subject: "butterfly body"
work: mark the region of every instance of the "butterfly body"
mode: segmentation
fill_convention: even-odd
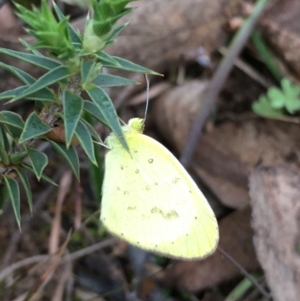
[[[110,149],[105,158],[106,171],[103,186],[103,192],[101,214],[101,219],[105,227],[112,233],[136,246],[173,258],[197,259],[205,257],[216,249],[218,238],[218,226],[213,212],[205,198],[195,183],[173,154],[157,141],[147,136],[142,134],[142,119],[132,119],[124,129],[124,133],[130,152],[124,149],[115,135],[108,136],[107,143]]]

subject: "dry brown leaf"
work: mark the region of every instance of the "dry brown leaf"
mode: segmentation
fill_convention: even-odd
[[[7,32],[13,28],[16,24],[17,23],[16,18],[13,12],[11,5],[8,3],[0,7],[0,33]]]
[[[272,167],[274,168],[258,168],[250,175],[250,188],[251,202],[253,213],[253,219],[252,224],[255,234],[255,246],[259,260],[265,272],[273,297],[275,301],[292,301],[299,300],[300,292],[300,204],[299,200],[300,192],[300,179],[299,170],[294,170],[286,168]]]
[[[165,281],[168,285],[172,285],[186,291],[195,292],[219,284],[242,275],[238,268],[221,254],[220,252],[216,251],[213,255],[202,261],[177,262],[172,265],[167,272]],[[220,229],[220,241],[219,246],[223,249],[246,269],[249,271],[254,271],[258,269],[259,265],[257,261],[252,240],[253,235],[250,224],[251,212],[249,208],[243,210],[234,212],[222,219],[219,225]]]

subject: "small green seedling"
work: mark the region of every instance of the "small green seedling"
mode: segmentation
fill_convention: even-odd
[[[300,86],[292,83],[288,78],[283,78],[281,81],[281,88],[273,87],[269,88],[266,94],[260,96],[258,100],[252,104],[252,110],[257,114],[264,117],[274,118],[278,118],[282,117],[287,114],[295,115],[300,109]]]

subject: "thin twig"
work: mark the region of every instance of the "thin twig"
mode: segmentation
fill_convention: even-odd
[[[251,274],[246,271],[243,266],[238,263],[240,262],[238,262],[224,250],[220,247],[218,247],[218,251],[231,262],[239,269],[242,274],[250,280],[253,284],[261,293],[267,300],[271,300],[271,296],[270,295],[258,282]]]
[[[247,75],[258,83],[263,87],[267,89],[271,87],[272,85],[272,83],[257,71],[249,64],[238,58],[234,61],[235,66],[245,73]],[[224,56],[226,56],[228,52],[228,51],[225,47],[221,47],[219,50],[220,53]]]
[[[58,192],[55,210],[55,213],[52,225],[51,226],[51,230],[49,240],[49,254],[53,254],[57,252],[59,246],[59,242],[61,227],[61,218],[62,206],[66,196],[69,191],[71,185],[72,179],[72,173],[69,169],[68,171],[64,173],[64,174],[60,180],[59,190]]]
[[[111,238],[96,244],[75,252],[70,254],[68,254],[62,257],[62,261],[60,262],[66,262],[73,261],[79,258],[89,254],[97,251],[106,247],[114,245],[118,240],[117,238]],[[1,281],[7,277],[16,270],[26,266],[29,265],[33,264],[38,263],[51,257],[56,256],[54,255],[38,255],[36,256],[30,257],[23,260],[17,262],[7,267],[0,272],[0,281]]]

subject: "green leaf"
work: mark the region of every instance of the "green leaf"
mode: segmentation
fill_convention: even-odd
[[[5,183],[8,190],[9,197],[11,201],[15,216],[17,223],[20,229],[20,219],[21,221],[20,212],[20,194],[18,182],[15,180],[6,176],[4,176]]]
[[[258,272],[256,273],[251,273],[248,278],[246,278],[242,279],[239,283],[238,282],[235,286],[231,291],[232,292],[227,293],[226,298],[225,297],[224,301],[236,301],[244,299],[245,300],[243,297],[246,293],[247,292],[253,289],[253,286],[256,281],[260,281],[258,280],[263,276],[262,273]],[[266,298],[264,299],[268,299],[270,298]],[[250,277],[251,274],[251,279]]]
[[[83,99],[79,96],[69,91],[65,90],[63,94],[64,120],[65,131],[67,148],[68,148],[71,142],[72,138],[74,134],[83,110]]]
[[[30,51],[32,53],[37,56],[44,57],[42,53],[41,53],[35,49],[33,49],[33,46],[28,43],[24,40],[23,39],[19,39],[20,43],[26,48],[26,50]]]
[[[4,68],[5,69],[13,74],[18,78],[24,83],[27,84],[25,85],[31,84],[35,82],[35,79],[30,75],[24,71],[16,67],[5,64],[2,62],[0,62],[0,67]]]
[[[26,86],[22,86],[15,88],[11,90],[5,91],[1,93],[0,94],[0,100],[4,100],[13,98],[19,95],[25,91],[29,87],[27,84]]]
[[[55,186],[58,186],[54,181],[44,174],[41,175],[41,179],[42,179],[51,184]],[[32,172],[33,174],[34,172],[34,171],[32,167],[28,164],[26,163],[24,163],[20,166]]]
[[[273,87],[272,87],[268,89],[267,95],[270,100],[271,106],[276,109],[280,109],[284,107],[285,101],[285,96],[280,89]]]
[[[19,114],[9,111],[1,111],[0,114],[0,123],[1,123],[23,130],[24,126],[24,122]]]
[[[77,33],[73,27],[72,27],[70,23],[68,23],[68,26],[71,38],[73,44],[77,44],[81,45],[82,41],[79,33]],[[54,1],[53,2],[53,7],[56,13],[59,20],[60,21],[61,21],[66,18]]]
[[[5,64],[0,62],[0,67],[2,67],[12,73],[17,77],[24,83],[27,85],[19,87],[18,87],[14,89],[10,90],[0,93],[0,100],[12,98],[20,95],[33,84],[36,82],[36,79],[32,77],[32,76],[20,69],[16,67],[8,65]],[[32,94],[28,97],[27,98],[31,100],[51,101],[56,102],[57,100],[55,94],[48,88],[44,88],[37,92]]]
[[[91,178],[91,186],[94,193],[95,198],[100,204],[102,191],[102,186],[104,174],[104,167],[102,158],[101,154],[102,148],[100,148],[97,144],[93,147],[95,147],[95,157],[97,162],[97,166],[89,162],[89,174]],[[94,128],[93,124],[93,120],[91,116],[87,115],[89,116],[86,116],[86,123],[91,123],[91,127]]]
[[[26,121],[25,126],[22,133],[20,138],[19,143],[23,143],[23,142],[28,140],[42,135],[50,131],[51,131],[51,127],[42,121],[39,117],[35,111],[34,110],[29,116]]]
[[[23,86],[15,88],[11,90],[5,91],[1,93],[0,94],[0,100],[3,100],[15,97],[19,95],[25,91],[29,86],[27,85],[25,86]]]
[[[93,164],[97,164],[96,159],[94,155],[94,145],[92,137],[88,129],[82,120],[80,120],[78,124],[75,132],[76,136],[85,152],[90,160]]]
[[[92,81],[96,86],[101,87],[115,87],[124,86],[140,84],[138,82],[125,78],[118,76],[107,74],[100,74]]]
[[[29,207],[31,212],[32,212],[33,206],[32,194],[30,184],[26,173],[23,168],[14,168],[18,174],[19,177],[24,188],[26,195]]]
[[[122,24],[114,29],[113,30],[110,35],[107,39],[106,45],[112,44],[113,43],[115,39],[120,33],[128,24],[128,22],[123,24]]]
[[[300,90],[300,86],[293,85],[291,88],[291,90],[287,93],[285,92],[287,96],[290,96],[299,98]]]
[[[24,160],[24,159],[27,155],[27,152],[25,151],[20,151],[15,153],[14,153],[9,156],[11,164],[17,165],[21,164]]]
[[[102,186],[104,175],[104,168],[102,162],[102,161],[99,155],[100,149],[99,145],[98,145],[96,146],[95,147],[95,153],[97,162],[97,166],[94,164],[90,163],[90,167],[89,168],[90,172],[89,173],[91,177],[91,183],[96,201],[100,203],[101,199],[102,191]]]
[[[118,69],[134,72],[149,74],[156,75],[162,75],[149,69],[141,66],[137,64],[131,62],[122,58],[114,56],[111,57],[116,61],[116,64],[111,64],[107,62],[102,62],[103,66],[104,67]]]
[[[52,91],[51,89],[47,88],[43,88],[27,96],[26,98],[30,100],[45,102],[58,102],[58,100],[56,96]],[[13,100],[12,100],[7,103],[9,103],[13,102]]]
[[[6,129],[10,135],[12,137],[15,139],[19,138],[22,132],[24,127],[24,123],[21,117],[17,114],[13,112],[9,111],[1,111],[0,114],[0,123],[4,124]]]
[[[25,53],[3,48],[0,48],[0,53],[8,55],[32,64],[39,67],[49,70],[56,68],[61,65],[61,63],[55,60],[37,55]]]
[[[99,60],[104,66],[104,64],[113,65],[118,65],[118,62],[115,60],[114,60],[113,56],[112,56],[108,54],[103,51],[97,54],[98,61]]]
[[[82,59],[81,62],[81,83],[83,87],[90,81],[91,75],[92,74],[96,64],[96,62],[92,61],[88,61],[84,59]]]
[[[281,81],[281,85],[283,92],[287,98],[298,98],[300,93],[300,86],[296,85],[295,85],[287,78],[283,78]]]
[[[39,101],[46,102],[44,101],[56,102],[58,101],[54,93],[48,88],[44,88],[40,90],[31,94],[26,97],[29,100]],[[0,93],[0,100],[11,99],[8,103],[14,102],[15,101],[19,99],[19,96],[23,94],[23,93],[31,86],[27,85],[25,86],[17,87],[17,88],[7,91]]]
[[[9,132],[5,130],[5,125],[0,125],[0,128],[2,128],[3,137],[2,135],[1,140],[1,144],[8,153],[11,151],[13,144],[13,142],[11,138],[12,138],[9,133]]]
[[[103,124],[104,124],[108,127],[109,127],[106,120],[104,116],[97,105],[94,103],[90,101],[86,100],[84,100],[84,110],[99,121]]]
[[[295,98],[291,97],[290,97],[286,99],[285,105],[286,109],[290,114],[294,114],[298,111],[300,110],[300,99],[293,97]]]
[[[284,93],[284,94],[288,95],[291,91],[293,88],[292,82],[287,78],[283,78],[281,81],[281,86]]]
[[[20,135],[21,137],[22,132],[23,131],[19,129],[11,126],[9,125],[5,125],[6,130],[16,143],[18,142]]]
[[[125,139],[123,133],[118,117],[112,102],[108,95],[100,88],[99,88],[95,86],[91,86],[86,90],[89,95],[91,99],[98,107],[106,120],[106,122],[118,138],[123,147],[128,151],[129,151],[129,149]]]
[[[9,195],[7,187],[3,182],[1,185],[0,183],[0,216],[3,212],[3,209],[9,197]]]
[[[8,165],[10,163],[9,156],[7,152],[7,151],[9,148],[9,143],[5,132],[2,126],[0,126],[0,158],[2,162],[6,165]]]
[[[48,164],[48,158],[45,154],[34,149],[35,148],[26,147],[29,159],[34,172],[38,180],[39,181],[40,181],[43,171]]]
[[[283,116],[283,114],[281,110],[273,108],[270,103],[268,99],[265,95],[261,95],[263,96],[260,96],[258,101],[254,102],[252,105],[252,109],[256,114],[264,117],[275,118],[279,118]]]
[[[22,93],[13,99],[11,101],[15,101],[19,99],[24,98],[48,86],[68,77],[71,75],[69,69],[65,66],[58,66],[58,67],[51,70],[38,79],[35,83],[31,85]]]
[[[88,122],[85,119],[81,118],[81,120],[85,125],[89,131],[91,136],[97,141],[101,143],[102,143],[102,141],[94,127]]]
[[[93,21],[93,30],[94,34],[100,38],[101,38],[102,36],[104,41],[104,37],[108,35],[111,31],[112,29],[112,23],[109,21],[103,21],[95,22],[95,18]]]
[[[47,139],[56,151],[58,152],[66,159],[74,173],[77,179],[79,179],[79,162],[77,153],[75,149],[72,145],[67,149],[65,145],[61,143],[55,142],[51,140]]]
[[[265,42],[265,40],[258,31],[259,30],[255,30],[253,31],[252,32],[252,41],[254,45],[258,52],[258,54],[262,59],[265,65],[276,80],[279,81],[281,80],[283,76],[276,59]]]

